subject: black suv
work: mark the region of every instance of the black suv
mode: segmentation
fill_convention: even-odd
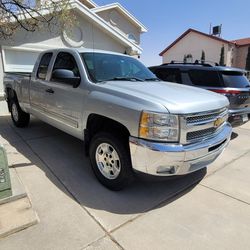
[[[195,63],[177,63],[172,61],[171,63],[164,64],[157,66],[149,67],[150,70],[160,79],[164,81],[173,82],[193,86],[202,88],[219,93],[224,95],[228,98],[230,103],[229,112],[229,122],[235,127],[243,124],[248,121],[248,114],[250,114],[250,83],[245,76],[245,71],[237,68],[226,67],[218,66],[219,65],[214,66],[208,63],[201,63],[196,61]]]

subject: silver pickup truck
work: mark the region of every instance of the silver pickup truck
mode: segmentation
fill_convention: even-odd
[[[197,88],[170,83],[162,82],[142,64],[136,59],[125,55],[110,52],[81,49],[56,49],[41,53],[31,74],[17,74],[5,73],[4,81],[6,98],[14,124],[19,127],[24,127],[28,125],[31,114],[48,123],[84,141],[85,151],[90,157],[91,165],[96,176],[101,183],[112,190],[119,190],[126,186],[133,178],[135,172],[140,172],[156,176],[169,176],[184,175],[205,167],[216,159],[222,152],[229,142],[232,130],[231,126],[227,123],[229,102],[224,96]]]

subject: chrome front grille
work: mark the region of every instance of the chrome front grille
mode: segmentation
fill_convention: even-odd
[[[181,141],[184,145],[185,144],[191,143],[210,138],[216,135],[225,124],[228,118],[228,110],[229,109],[226,108],[212,111],[193,114],[189,114],[181,117]]]
[[[187,116],[186,118],[187,126],[188,124],[199,123],[206,122],[211,120],[215,120],[219,117],[223,117],[223,116],[227,115],[228,111],[227,109],[223,109],[211,113],[203,114],[195,114],[191,116]]]
[[[187,141],[191,141],[197,139],[204,138],[202,137],[207,137],[213,135],[216,131],[218,129],[214,128],[207,128],[209,129],[197,130],[199,131],[188,132],[186,137],[187,139]]]

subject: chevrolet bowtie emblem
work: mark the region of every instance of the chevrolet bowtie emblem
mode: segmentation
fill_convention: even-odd
[[[217,118],[214,123],[214,127],[217,128],[225,121],[221,118]]]

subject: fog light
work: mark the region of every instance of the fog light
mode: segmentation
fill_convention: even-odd
[[[178,167],[176,166],[160,166],[159,168],[158,166],[157,173],[160,174],[166,174],[164,173],[171,174],[175,174]]]

